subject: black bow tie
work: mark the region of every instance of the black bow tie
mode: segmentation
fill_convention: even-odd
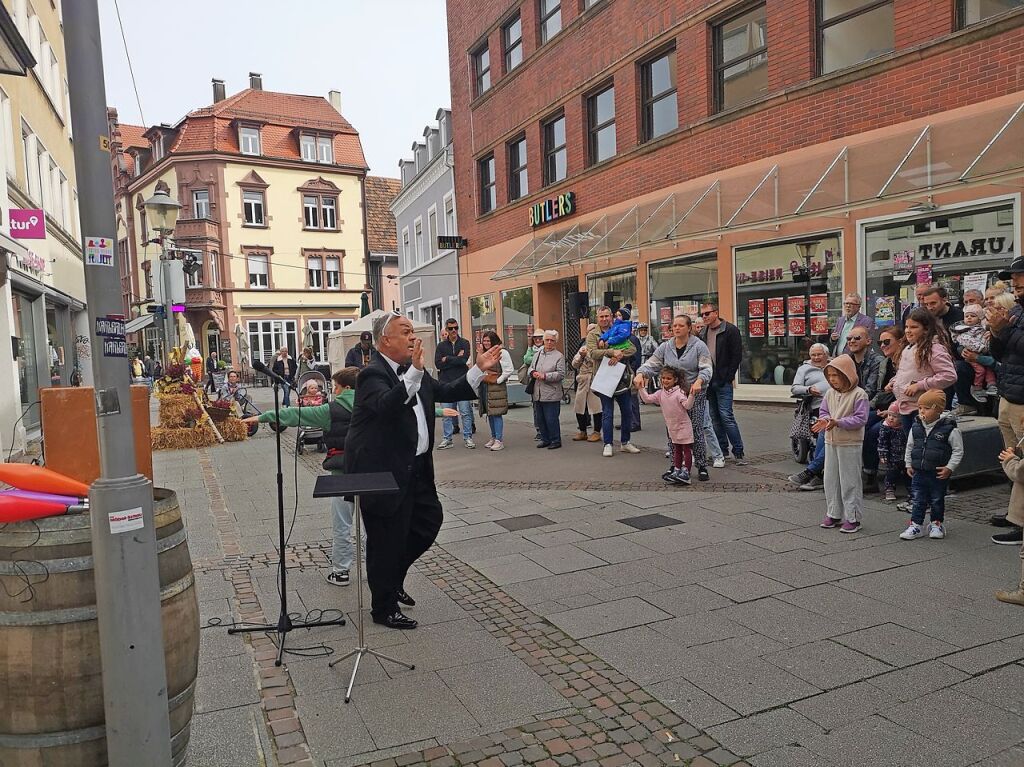
[[[405,374],[409,369],[411,365],[405,364],[403,365],[399,365],[396,372],[399,377]]]

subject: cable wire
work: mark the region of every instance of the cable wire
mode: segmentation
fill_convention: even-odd
[[[129,71],[139,111],[140,119],[143,125],[147,125],[144,118],[141,100],[134,73],[132,62],[128,48],[124,27],[119,7],[118,0],[114,0],[114,5],[119,25],[128,66]]]

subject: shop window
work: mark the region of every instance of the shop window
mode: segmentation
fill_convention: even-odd
[[[548,120],[543,125],[544,161],[544,186],[549,185],[563,180],[567,174],[567,156],[565,118],[563,114]]]
[[[671,336],[671,323],[674,316],[686,313],[696,324],[700,318],[699,309],[704,302],[718,302],[718,283],[717,258],[714,254],[706,256],[692,256],[649,264],[649,291],[652,309],[649,324],[651,335],[657,340],[665,340]]]
[[[297,331],[297,324],[295,320],[263,320],[255,321],[251,320],[247,322],[250,351],[253,359],[260,359],[265,363],[270,364],[274,357],[281,348],[287,346],[291,357],[295,357],[297,353],[298,336]]]
[[[505,69],[506,73],[510,72],[523,62],[522,26],[521,17],[519,13],[502,27],[502,37],[503,41]]]
[[[637,277],[635,269],[623,272],[588,276],[587,287],[589,297],[591,321],[596,321],[596,315],[597,309],[603,306],[609,306],[613,311],[628,304],[636,308],[636,289]]]
[[[1024,0],[957,0],[958,27],[963,28],[986,20],[992,17],[1024,7]]]
[[[509,186],[509,202],[513,201],[528,194],[527,153],[526,138],[522,135],[508,144]]]
[[[588,97],[587,102],[588,137],[588,156],[589,164],[593,165],[613,157],[616,153],[615,96],[614,86],[610,86]]]
[[[641,65],[642,141],[649,141],[676,129],[678,125],[678,115],[676,85],[676,64],[675,49],[660,54]]]
[[[914,289],[918,281],[935,283],[945,288],[953,304],[962,304],[964,292],[970,288],[983,290],[997,280],[996,273],[1020,253],[1014,247],[1014,210],[1012,202],[993,206],[943,213],[924,218],[908,219],[869,225],[864,228],[865,277],[866,299],[862,311],[875,318],[876,325],[883,326],[901,321],[904,310],[914,302]]]
[[[473,334],[472,342],[474,346],[481,343],[482,333],[489,330],[497,332],[495,305],[493,293],[470,298],[471,327]]]
[[[486,42],[483,45],[471,54],[476,90],[476,96],[480,96],[491,88],[490,62],[489,49]]]
[[[36,345],[41,341],[36,336],[33,315],[34,309],[42,307],[43,301],[41,297],[34,299],[13,291],[12,298],[14,324],[12,341],[14,362],[19,381],[20,402],[24,426],[29,429],[37,427],[40,421],[38,408],[33,407],[38,397],[38,389],[45,377],[40,374],[36,357]]]
[[[338,331],[351,322],[350,320],[334,319],[320,319],[316,320],[308,320],[311,333],[310,339],[314,358],[318,364],[328,364],[328,340],[331,333]]]
[[[495,170],[495,162],[493,154],[479,160],[478,166],[480,183],[480,211],[482,215],[490,212],[497,207],[496,193]]]
[[[766,93],[768,89],[768,58],[766,8],[763,4],[714,26],[715,96],[717,110],[725,110],[755,99]]]
[[[561,31],[562,26],[561,11],[561,0],[539,0],[540,36],[541,45],[547,42]]]
[[[739,375],[740,383],[790,385],[799,366],[808,359],[808,350],[811,344],[819,341],[827,343],[832,326],[841,313],[843,292],[840,241],[837,235],[823,235],[812,241],[770,243],[735,250],[736,322],[744,339],[744,352]]]
[[[891,52],[895,45],[893,0],[818,0],[818,45],[820,74],[827,74]]]
[[[503,329],[497,333],[502,339],[504,348],[508,350],[513,361],[513,367],[517,369],[523,364],[523,356],[530,343],[530,338],[534,329],[534,314],[533,291],[530,286],[501,292]]]

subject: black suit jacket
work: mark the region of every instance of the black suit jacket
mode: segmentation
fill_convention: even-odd
[[[742,340],[738,327],[722,319],[720,330],[716,337],[716,358],[713,362],[713,374],[711,383],[718,384],[731,383],[735,377],[742,360]],[[708,328],[705,326],[699,335],[699,339],[707,343]]]
[[[413,400],[409,399],[405,385],[382,356],[376,354],[358,376],[352,418],[345,444],[345,473],[391,472],[400,489],[398,494],[385,496],[369,496],[361,502],[361,510],[367,514],[389,515],[397,508],[406,493],[411,490],[411,479],[418,438],[418,431]],[[476,394],[464,375],[451,383],[440,383],[425,371],[417,395],[424,409],[430,446],[424,457],[428,467],[429,481],[433,483],[432,451],[434,443],[435,403],[476,399]]]

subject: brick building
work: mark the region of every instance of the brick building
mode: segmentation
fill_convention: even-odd
[[[658,337],[677,312],[695,313],[703,300],[717,300],[745,335],[746,358],[739,374],[741,396],[782,398],[812,336],[827,335],[848,290],[866,294],[865,311],[882,324],[898,316],[918,276],[945,284],[956,301],[966,287],[995,280],[995,271],[1019,251],[1024,158],[1024,8],[1019,0],[895,0],[720,2],[669,0],[447,0],[457,196],[461,203],[460,233],[471,243],[459,260],[462,295],[474,332],[493,327],[519,345],[534,325],[563,330],[569,346],[579,338],[578,306],[630,303]]]
[[[361,293],[367,290],[364,183],[367,169],[358,133],[341,114],[340,93],[332,91],[328,98],[264,91],[260,74],[250,73],[249,87],[228,97],[222,80],[213,80],[213,104],[191,112],[174,125],[134,126],[118,123],[116,111],[110,109],[110,131],[123,293],[129,317],[153,300],[161,249],[147,223],[144,202],[161,188],[183,205],[173,234],[174,247],[198,257],[198,271],[186,277],[185,313],[179,321],[180,336],[191,335],[204,356],[216,348],[234,367],[257,355],[267,362],[278,348],[288,345],[294,357],[308,343],[320,362],[326,362],[326,337],[360,316]],[[154,355],[159,333],[154,325],[141,332],[138,345]]]

